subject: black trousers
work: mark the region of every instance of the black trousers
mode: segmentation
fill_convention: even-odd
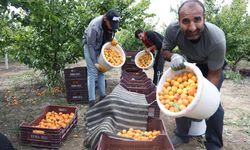
[[[6,136],[1,133],[0,134],[0,150],[16,150],[12,145],[12,144]]]
[[[153,82],[156,86],[159,81],[163,73],[163,70],[165,61],[163,57],[162,56],[160,51],[157,51],[155,58],[155,61],[153,66],[154,72]]]
[[[222,138],[223,130],[224,110],[220,104],[217,110],[210,118],[206,119],[206,123],[207,127],[205,135],[206,140],[205,145],[207,150],[214,150],[223,147],[223,140]],[[176,124],[175,134],[181,138],[182,138],[183,141],[186,142],[189,140],[188,132],[191,125],[191,123],[192,119],[185,117],[175,118]],[[204,77],[207,77],[208,72],[208,68],[207,65],[201,64],[197,64],[197,65],[200,69]],[[218,86],[217,87],[219,91],[221,87],[224,79],[224,75],[222,70],[220,81]]]

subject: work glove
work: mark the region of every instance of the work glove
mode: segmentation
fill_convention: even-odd
[[[104,73],[108,70],[102,65],[97,63],[95,63],[95,68],[96,66],[97,70],[103,73]]]
[[[180,70],[185,68],[184,62],[186,61],[184,57],[178,54],[173,54],[171,57],[171,63],[170,61],[171,67],[171,69],[175,71]]]

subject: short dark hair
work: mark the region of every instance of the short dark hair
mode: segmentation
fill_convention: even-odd
[[[139,38],[138,34],[142,33],[144,31],[141,29],[137,29],[135,32],[135,36],[138,40]]]
[[[183,6],[188,3],[193,2],[199,4],[202,8],[203,10],[203,14],[205,14],[205,8],[202,2],[198,0],[186,0],[186,1],[182,3],[178,10],[178,17],[180,15],[180,11]]]

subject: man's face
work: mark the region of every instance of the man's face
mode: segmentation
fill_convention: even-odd
[[[144,32],[142,32],[138,34],[138,39],[143,40],[144,40]]]
[[[186,3],[181,9],[179,13],[179,24],[181,28],[181,30],[184,34],[185,37],[189,40],[194,41],[192,40],[197,40],[199,39],[204,28],[205,19],[202,7],[199,4],[195,3],[194,2],[190,8],[191,3]]]

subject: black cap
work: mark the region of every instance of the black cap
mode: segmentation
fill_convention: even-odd
[[[114,31],[118,30],[119,27],[120,15],[116,10],[110,9],[105,15],[108,19],[110,22],[112,29],[112,31],[116,32]]]

